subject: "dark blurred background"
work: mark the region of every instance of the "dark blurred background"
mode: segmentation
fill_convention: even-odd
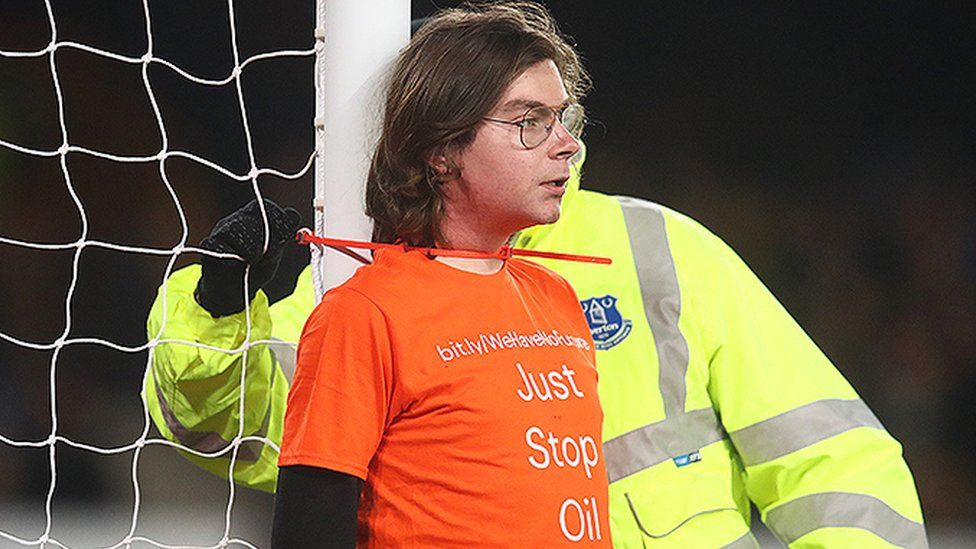
[[[588,130],[585,187],[655,200],[697,218],[734,246],[827,353],[899,440],[914,471],[934,547],[972,544],[976,528],[976,368],[976,14],[969,3],[633,2],[558,1],[548,6],[584,56],[595,86],[585,102],[592,124]],[[92,343],[52,349],[56,339],[96,338],[135,348],[145,343],[145,318],[170,257],[94,248],[46,250],[0,242],[0,361],[0,436],[17,441],[45,441],[52,433],[51,379],[56,389],[57,433],[103,449],[131,444],[146,426],[139,391],[148,352],[123,352]],[[73,152],[64,157],[28,155],[0,144],[0,237],[40,243],[97,241],[166,250],[182,239],[181,208],[187,219],[187,244],[198,244],[216,220],[251,199],[252,186],[182,158],[124,164]],[[148,34],[141,1],[51,1],[58,42],[71,41],[136,58],[151,52],[200,78],[225,79],[235,63],[226,1],[150,2],[151,30]],[[69,144],[123,156],[152,156],[165,148],[139,64],[128,64],[62,46],[53,57]],[[238,488],[229,513],[230,487],[184,462],[168,447],[146,447],[135,470],[141,495],[139,532],[173,544],[197,535],[215,544],[226,530],[260,545],[266,539],[271,496]],[[299,173],[313,150],[312,57],[258,61],[243,70],[242,87],[255,165]],[[132,452],[104,455],[57,444],[53,534],[66,541],[114,543],[127,533],[134,505]],[[236,87],[194,84],[158,62],[149,64],[145,75],[165,126],[166,151],[185,150],[243,175],[252,168]],[[63,139],[51,55],[0,59],[0,141],[43,151],[56,151]],[[35,540],[43,532],[51,467],[48,447],[18,447],[0,442],[0,532]],[[281,49],[309,50],[313,44],[313,1],[234,2],[239,58]],[[0,6],[0,51],[39,51],[52,41],[52,28],[41,0],[5,0]],[[294,181],[261,176],[261,193],[298,208],[311,220],[311,174]],[[287,294],[308,252],[296,246],[289,250],[271,297]],[[413,1],[414,18],[457,2]],[[178,197],[178,207],[164,184],[164,175]]]

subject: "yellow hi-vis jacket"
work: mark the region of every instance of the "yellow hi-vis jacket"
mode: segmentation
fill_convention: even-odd
[[[600,397],[605,412],[604,447],[610,484],[612,538],[616,547],[734,548],[759,547],[750,531],[750,501],[758,508],[763,521],[781,541],[795,548],[927,547],[922,515],[912,477],[898,443],[887,432],[849,384],[729,246],[691,219],[652,202],[579,190],[578,172],[571,182],[558,223],[521,233],[517,246],[613,257],[612,267],[552,260],[546,263],[570,281],[578,293],[597,346]],[[148,320],[148,337],[158,339],[144,391],[154,423],[165,437],[186,447],[188,458],[225,478],[233,455],[236,481],[269,492],[275,488],[277,449],[262,443],[263,437],[280,444],[284,407],[300,329],[315,303],[308,268],[301,274],[295,293],[271,307],[261,291],[246,312],[213,320],[191,297],[200,274],[198,265],[176,271],[161,288]],[[244,419],[239,418],[241,366],[246,356]]]

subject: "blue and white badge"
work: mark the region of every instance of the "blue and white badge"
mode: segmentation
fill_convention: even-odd
[[[618,298],[609,294],[602,297],[595,297],[580,301],[597,350],[607,350],[621,343],[631,332],[633,325],[631,320],[623,318],[617,307]]]
[[[678,468],[682,467],[701,461],[701,456],[700,451],[697,450],[690,453],[679,456],[673,458],[673,461]]]

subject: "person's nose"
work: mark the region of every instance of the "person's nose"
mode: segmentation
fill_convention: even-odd
[[[561,159],[568,159],[575,155],[580,149],[580,143],[558,119],[553,127],[553,136],[555,139],[551,149],[551,153],[554,158]]]

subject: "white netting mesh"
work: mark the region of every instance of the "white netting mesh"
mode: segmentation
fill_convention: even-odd
[[[73,539],[99,539],[100,547],[255,547],[254,543],[235,536],[234,506],[240,492],[228,481],[222,535],[202,545],[188,545],[180,536],[183,524],[172,524],[165,542],[146,535],[142,518],[144,485],[148,474],[141,460],[150,448],[177,446],[152,434],[145,401],[142,405],[141,431],[124,440],[88,440],[74,434],[96,410],[108,410],[101,422],[111,417],[114,404],[102,402],[105,395],[76,385],[85,375],[132,380],[138,364],[141,377],[160,340],[134,341],[112,337],[121,316],[98,311],[130,306],[135,312],[126,317],[145,318],[152,291],[136,302],[126,298],[143,290],[126,290],[130,271],[116,265],[142,257],[153,264],[155,285],[167,279],[178,263],[204,251],[192,246],[190,212],[208,191],[203,187],[180,194],[172,173],[235,185],[233,202],[243,205],[245,196],[264,197],[263,186],[299,180],[306,186],[314,155],[310,138],[300,156],[291,153],[291,166],[277,169],[259,162],[250,115],[267,106],[251,100],[245,92],[244,74],[286,58],[300,58],[309,77],[303,94],[311,105],[312,17],[307,8],[296,10],[308,19],[299,40],[306,48],[265,51],[242,56],[237,3],[207,6],[219,18],[197,13],[193,28],[219,36],[229,33],[231,59],[222,77],[205,77],[158,54],[153,41],[162,30],[153,10],[164,9],[145,0],[129,20],[112,20],[113,9],[105,6],[61,6],[48,0],[34,8],[11,3],[0,9],[0,18],[8,29],[26,28],[46,18],[45,43],[38,47],[37,24],[26,48],[14,43],[16,31],[0,39],[0,61],[9,73],[0,75],[0,228],[0,295],[5,312],[0,315],[0,385],[0,468],[13,476],[0,482],[0,493],[13,494],[27,483],[43,487],[43,520],[38,528],[15,524],[9,506],[0,510],[0,546],[70,547]],[[243,139],[244,165],[173,145],[169,116],[160,104],[156,78],[165,79],[170,90],[176,77],[197,86],[219,89],[232,88]],[[98,518],[68,527],[59,526],[58,497],[62,491],[83,490],[69,475],[86,475],[87,468],[73,469],[71,459],[92,462],[92,458],[111,460],[128,469],[131,508],[126,511],[127,530],[114,535]],[[125,74],[130,81],[137,76],[155,128],[156,149],[129,154],[126,149],[146,149],[144,139],[126,137],[124,131],[114,130],[110,148],[83,144],[75,135],[86,135],[86,143],[107,143],[106,138],[93,137],[103,118],[108,126],[132,101],[132,90],[99,76],[108,73]],[[78,26],[65,13],[73,10],[74,16],[111,21],[129,36],[139,36],[145,50],[132,53],[61,38],[62,26]],[[172,210],[180,230],[172,246],[145,245],[163,240],[155,223],[165,216],[150,211],[142,202],[157,200],[152,209]],[[37,144],[22,131],[19,124],[37,124],[56,118],[56,142]],[[80,107],[65,87],[99,88],[113,103]],[[40,60],[46,62],[50,89],[40,89],[30,79],[18,80],[19,64],[30,64],[36,77]],[[22,113],[31,95],[51,96],[54,113]],[[231,455],[231,468],[241,443],[252,439],[272,445],[266,438],[239,436],[220,452],[196,455]],[[53,227],[71,226],[66,211],[78,215],[74,236],[57,238]],[[155,171],[154,191],[140,189],[151,184],[143,179],[126,187],[107,182],[146,176]],[[253,33],[276,23],[253,13],[248,24]],[[53,286],[45,286],[46,269],[55,264],[64,267]],[[79,297],[97,285],[96,296],[120,301],[93,305],[95,299]],[[194,130],[192,115],[180,117],[179,130]],[[96,533],[94,538],[79,537],[67,528],[83,528]],[[237,349],[210,349],[246,355],[254,340]],[[202,219],[196,233],[205,234],[213,220]],[[31,480],[29,471],[47,471],[47,479]],[[76,62],[95,69],[90,71],[65,68]],[[133,399],[142,384],[124,387]],[[45,429],[32,427],[42,415],[48,423]],[[31,206],[14,210],[19,195]],[[73,109],[85,109],[78,122],[72,122]],[[115,232],[106,226],[129,226],[124,233]],[[173,479],[173,490],[188,490]],[[20,469],[8,464],[35,462]],[[285,34],[299,34],[301,29],[289,28]],[[105,69],[104,60],[121,67]],[[244,418],[242,390],[239,417]],[[62,299],[60,307],[45,307]],[[80,503],[93,501],[81,494]],[[167,22],[179,20],[168,13]]]

